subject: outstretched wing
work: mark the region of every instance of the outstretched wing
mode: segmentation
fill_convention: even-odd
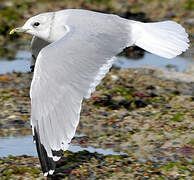
[[[31,114],[31,123],[36,142],[40,160],[42,165],[43,171],[47,176],[47,172],[53,173],[54,167],[51,161],[55,161],[59,160],[61,155],[60,152],[67,149],[71,140],[75,133],[79,120],[82,101],[84,97],[89,97],[101,80],[109,70],[114,60],[114,56],[123,50],[129,43],[128,41],[129,27],[122,26],[118,22],[118,16],[101,15],[100,20],[95,20],[88,23],[84,22],[85,26],[80,26],[76,28],[74,25],[69,25],[69,32],[61,39],[49,45],[42,49],[38,56],[31,86],[31,103],[32,107]]]

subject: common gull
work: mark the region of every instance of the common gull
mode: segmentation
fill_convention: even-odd
[[[81,106],[83,98],[89,98],[91,94],[109,70],[114,62],[115,56],[125,48],[134,45],[136,45],[154,54],[167,58],[173,58],[188,49],[189,45],[188,35],[183,27],[177,23],[172,21],[168,21],[149,23],[144,23],[136,21],[124,19],[116,15],[99,13],[87,10],[70,9],[55,12],[51,12],[40,14],[30,18],[22,27],[13,29],[10,33],[19,32],[24,32],[33,35],[32,44],[32,60],[31,69],[35,68],[30,90],[31,104],[31,124],[35,143],[43,172],[45,176],[54,174],[56,161],[60,159],[63,151],[67,150],[76,130],[80,117]]]

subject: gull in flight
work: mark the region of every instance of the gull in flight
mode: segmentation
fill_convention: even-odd
[[[34,73],[30,91],[31,103],[31,123],[33,135],[44,176],[53,175],[56,162],[61,158],[63,151],[67,150],[74,135],[79,122],[80,117],[81,105],[84,98],[89,98],[91,94],[109,70],[114,62],[115,56],[121,52],[125,48],[134,45],[136,45],[154,54],[167,58],[173,58],[185,51],[189,46],[188,36],[183,27],[175,22],[171,21],[167,21],[151,23],[144,23],[136,21],[124,19],[116,15],[99,13],[87,10],[70,9],[53,12],[43,13],[30,18],[22,27],[13,29],[10,33],[19,32],[24,32],[33,35],[31,46],[32,52],[32,58],[31,69],[34,69]]]

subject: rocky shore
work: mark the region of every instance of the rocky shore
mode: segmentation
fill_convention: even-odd
[[[78,127],[77,132],[85,135],[84,137],[76,138],[71,143],[78,144],[85,147],[90,146],[97,148],[111,148],[115,151],[124,153],[124,155],[113,155],[105,156],[101,154],[84,151],[76,153],[66,152],[57,167],[55,179],[192,179],[194,176],[194,121],[194,94],[193,90],[194,83],[176,79],[175,81],[162,76],[159,70],[151,68],[141,68],[125,70],[112,68],[106,77],[89,100],[84,101],[81,114],[81,119]],[[0,136],[17,135],[26,135],[31,133],[29,122],[30,103],[28,94],[31,77],[31,73],[15,73],[0,75],[0,104],[1,108],[0,117]],[[0,158],[0,179],[41,179],[42,175],[37,158],[25,156],[15,157]]]

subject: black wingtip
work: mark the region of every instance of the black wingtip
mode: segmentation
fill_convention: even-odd
[[[36,144],[37,151],[41,166],[44,176],[48,176],[53,174],[56,166],[56,163],[52,158],[48,157],[46,150],[43,145],[42,145],[40,141],[40,137],[38,132],[35,126],[34,129],[34,137],[33,137]]]
[[[35,72],[34,71],[35,66],[34,65],[30,66],[30,68],[31,72]]]

